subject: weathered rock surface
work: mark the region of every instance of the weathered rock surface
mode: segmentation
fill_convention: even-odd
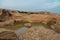
[[[25,33],[21,34],[20,33],[19,39],[22,40],[60,40],[60,34],[59,34],[52,30],[45,28],[32,28],[28,29]]]
[[[18,38],[16,34],[11,30],[6,29],[2,28],[0,28],[0,40],[18,40]]]
[[[21,23],[25,23],[24,24],[27,22],[34,23],[37,23],[35,22],[46,24],[50,26],[48,27],[54,29],[55,27],[55,26],[51,27],[50,25],[52,25],[57,24],[56,27],[58,30],[59,26],[57,28],[57,25],[60,24],[60,14],[56,14],[49,12],[24,12],[13,10],[0,9],[0,27],[4,26],[3,27],[6,25],[10,25],[8,26],[16,24],[15,23],[15,21],[17,21]],[[27,24],[28,24],[29,23],[27,23]]]

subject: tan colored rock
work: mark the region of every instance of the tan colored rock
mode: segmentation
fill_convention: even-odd
[[[17,35],[11,30],[6,29],[2,28],[0,28],[0,40],[18,40]]]
[[[50,40],[53,35],[58,34],[54,31],[49,29],[43,28],[32,28],[28,29],[25,33],[21,34],[20,33],[19,40]]]
[[[25,23],[24,26],[28,28],[32,27],[32,24],[30,23]]]
[[[2,9],[0,9],[0,16],[2,13]]]
[[[60,24],[60,14],[55,14],[50,12],[18,12],[17,10],[6,10],[6,9],[0,9],[0,13],[3,13],[0,15],[0,26],[5,26],[6,25],[12,24],[13,25],[14,21],[22,22],[25,23],[25,22],[30,22],[30,23],[37,22],[37,23],[40,23],[40,22],[44,24],[51,24],[52,25],[53,24],[53,25],[57,23],[57,24]],[[49,27],[51,27],[50,25]],[[57,22],[55,23],[55,22]],[[31,14],[30,14],[31,13]]]
[[[51,38],[51,40],[60,40],[60,34],[55,34],[57,35],[53,35]]]

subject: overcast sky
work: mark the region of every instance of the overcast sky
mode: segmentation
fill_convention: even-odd
[[[44,11],[55,12],[60,13],[60,0],[0,0],[0,8],[10,9],[15,10],[26,11],[30,11],[37,12]]]

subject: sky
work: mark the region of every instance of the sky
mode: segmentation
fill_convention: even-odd
[[[60,0],[0,0],[0,8],[7,9],[15,10],[24,11],[37,12],[44,11],[49,12],[53,12],[60,13]]]

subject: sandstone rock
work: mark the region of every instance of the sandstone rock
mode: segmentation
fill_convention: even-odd
[[[53,37],[51,36],[58,34],[54,31],[49,29],[43,28],[31,28],[29,29],[24,33],[19,36],[19,40],[49,40]]]
[[[51,40],[60,40],[60,34],[55,34],[57,35],[53,35],[51,38]]]
[[[60,33],[60,24],[54,24],[56,25],[51,25],[52,30],[57,31],[55,32]]]
[[[18,40],[17,35],[11,30],[6,29],[2,28],[0,28],[0,40]]]
[[[28,28],[32,27],[32,24],[28,22],[29,23],[25,23],[24,26]]]

